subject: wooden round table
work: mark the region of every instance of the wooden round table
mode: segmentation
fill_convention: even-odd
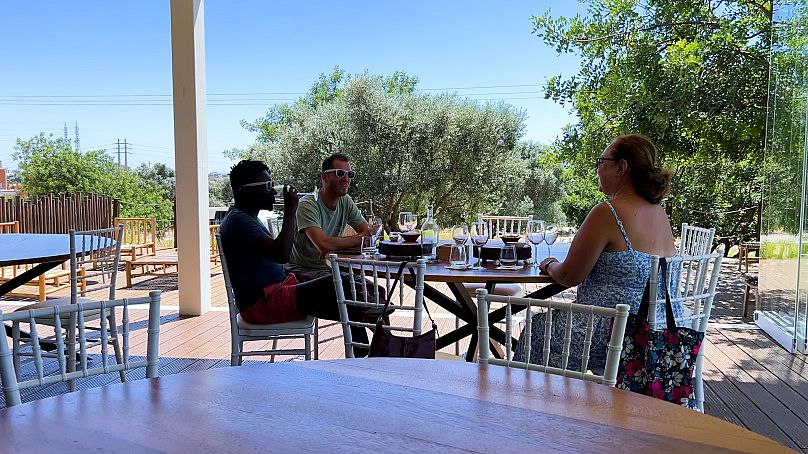
[[[125,452],[159,451],[182,452],[450,452],[542,452],[551,451],[612,452],[715,452],[722,449],[752,452],[783,452],[787,449],[766,438],[713,417],[652,398],[601,385],[534,372],[458,362],[378,358],[374,359],[281,363],[222,368],[113,385],[71,393],[0,410],[0,431],[3,435],[2,449],[7,452],[91,452],[95,450]]]

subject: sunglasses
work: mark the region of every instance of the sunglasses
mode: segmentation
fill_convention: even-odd
[[[608,161],[619,162],[619,159],[614,158],[610,158],[601,157],[597,158],[596,159],[595,169],[597,169],[604,163],[602,162]]]
[[[324,173],[328,173],[333,172],[339,178],[341,178],[347,175],[348,179],[352,179],[356,176],[356,172],[352,170],[348,170],[348,171],[341,169],[329,169],[322,172]]]
[[[247,187],[264,187],[267,192],[270,192],[273,188],[273,181],[269,180],[271,181],[257,182],[253,183],[249,183],[242,185],[240,189],[243,189]]]

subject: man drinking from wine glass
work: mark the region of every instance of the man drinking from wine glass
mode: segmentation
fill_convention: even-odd
[[[301,320],[310,315],[320,318],[339,321],[339,312],[333,280],[330,275],[300,283],[295,273],[287,273],[282,264],[288,263],[292,250],[293,238],[297,230],[296,216],[299,203],[296,189],[290,185],[285,185],[283,191],[283,223],[279,234],[275,237],[257,217],[259,210],[273,210],[276,193],[268,167],[262,162],[243,160],[231,169],[230,180],[235,202],[223,220],[220,230],[223,250],[227,264],[239,313],[246,322],[258,324],[272,324]],[[351,327],[352,334],[358,342],[368,343],[367,333],[363,327]],[[364,313],[352,305],[348,310],[349,320],[362,321]],[[354,355],[360,357],[368,355],[366,349],[354,347]],[[371,319],[379,314],[367,314]]]

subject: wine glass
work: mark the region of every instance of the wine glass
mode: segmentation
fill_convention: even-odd
[[[370,237],[369,243],[367,249],[370,254],[376,254],[378,250],[377,247],[377,242],[382,233],[383,229],[383,223],[381,217],[370,217],[368,220],[368,225],[370,233]],[[363,256],[365,252],[363,248]],[[364,240],[363,243],[364,246]]]
[[[532,220],[528,222],[526,230],[526,236],[529,243],[531,243],[532,253],[532,265],[534,268],[539,266],[538,255],[538,245],[544,241],[545,222],[542,220]]]
[[[461,270],[466,269],[467,265],[466,249],[464,243],[456,243],[451,246],[449,257],[449,268],[454,269]]]
[[[476,221],[471,224],[470,236],[473,245],[477,247],[477,254],[478,260],[476,265],[472,269],[478,270],[483,268],[481,267],[482,261],[481,256],[482,248],[488,241],[490,237],[490,234],[487,223],[483,221]]]
[[[468,241],[469,237],[469,231],[466,225],[456,225],[452,227],[452,237],[455,243],[455,244],[462,245]]]
[[[399,213],[398,219],[398,223],[399,231],[402,232],[408,232],[406,222],[405,224],[405,219],[407,215],[411,215],[413,213],[409,212],[403,211]]]
[[[513,243],[504,243],[500,251],[500,256],[499,261],[501,266],[515,266],[517,263],[517,258],[516,245]]]
[[[409,232],[416,228],[417,222],[417,216],[411,213],[407,212],[401,217],[401,223],[400,227],[402,232]]]
[[[548,246],[548,257],[551,256],[551,245],[557,240],[558,236],[558,227],[554,224],[547,224],[545,228],[544,235],[544,239]]]

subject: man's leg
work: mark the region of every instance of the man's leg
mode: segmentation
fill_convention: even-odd
[[[297,292],[296,303],[298,311],[303,315],[310,315],[320,318],[336,321],[340,320],[339,312],[333,280],[332,276],[322,276],[297,285]],[[366,330],[362,327],[351,326],[351,334],[355,342],[369,343]],[[348,316],[350,321],[363,321],[363,311],[359,307],[348,305]],[[354,347],[354,357],[366,357],[369,350],[359,347]],[[347,297],[350,297],[350,290],[346,288]]]

